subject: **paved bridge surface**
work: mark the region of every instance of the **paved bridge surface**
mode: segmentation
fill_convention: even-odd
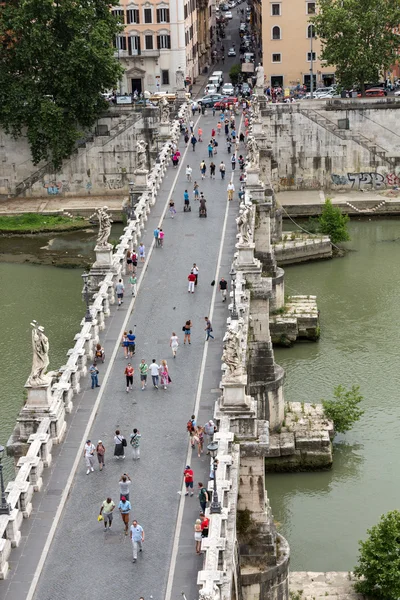
[[[100,364],[100,389],[91,391],[89,376],[81,380],[81,393],[74,398],[74,411],[67,417],[68,428],[65,440],[53,453],[53,464],[46,470],[42,491],[35,495],[34,513],[23,524],[21,545],[10,555],[10,574],[0,585],[0,599],[67,600],[97,598],[179,598],[182,591],[192,600],[198,596],[197,573],[202,567],[202,557],[195,554],[194,523],[199,514],[197,494],[192,498],[183,497],[183,469],[189,463],[195,471],[195,484],[208,481],[210,462],[205,454],[200,458],[189,448],[186,423],[194,412],[202,425],[212,416],[221,376],[222,341],[228,310],[212,282],[224,277],[228,280],[236,240],[237,192],[233,202],[227,202],[227,184],[232,176],[238,189],[239,170],[232,173],[228,154],[221,134],[215,163],[217,167],[216,180],[201,180],[199,165],[204,158],[208,166],[207,141],[218,118],[209,110],[207,115],[195,118],[204,131],[204,143],[198,143],[195,153],[180,142],[181,159],[179,169],[169,168],[150,214],[143,238],[147,251],[146,263],[138,266],[139,289],[137,299],[131,298],[125,277],[126,297],[121,309],[114,305],[101,338],[107,357],[105,364]],[[108,495],[118,504],[120,475],[125,472],[132,476],[131,517],[137,519],[145,531],[144,551],[133,565],[131,543],[124,534],[122,520],[117,512],[111,531],[104,532],[103,524],[97,521],[100,505]],[[172,381],[167,391],[153,389],[150,381],[145,391],[140,390],[138,367],[142,357],[147,361],[167,359]],[[142,433],[141,460],[133,462],[129,446],[124,461],[113,458],[113,438],[116,427],[128,438],[134,426]],[[191,197],[193,185],[185,181],[186,164],[192,165],[194,175],[207,199],[208,219],[199,219],[196,201],[191,200],[192,212],[183,214],[183,192],[188,187]],[[123,331],[136,325],[137,351],[132,361],[135,371],[133,392],[126,393],[124,371],[126,364],[120,342]],[[82,452],[86,436],[96,443],[100,438],[106,447],[106,467],[87,476]],[[194,262],[199,266],[199,283],[194,294],[187,294],[187,277]],[[165,230],[164,248],[154,248],[153,231],[158,224]],[[183,345],[182,326],[188,318],[193,322],[191,345]],[[168,340],[174,330],[181,341],[177,357],[173,360]],[[205,315],[212,318],[215,341],[205,342]],[[227,166],[226,179],[222,181],[217,168],[222,158]],[[169,216],[168,204],[173,197],[178,211],[174,219]],[[65,506],[60,506],[61,495],[66,485],[71,487]],[[97,410],[95,405],[98,392],[101,397]]]

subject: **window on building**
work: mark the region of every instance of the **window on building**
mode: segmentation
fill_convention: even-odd
[[[281,39],[281,30],[279,26],[274,26],[272,30],[272,38],[273,40],[277,40]]]
[[[169,9],[167,8],[159,8],[161,9],[157,9],[157,23],[169,23],[170,19],[169,14]]]
[[[171,48],[170,35],[168,34],[157,35],[157,48],[160,49],[169,49]]]
[[[315,38],[315,29],[313,25],[311,23],[307,28],[307,37],[310,38],[312,37]]]
[[[125,36],[123,35],[118,35],[120,36],[116,36],[114,40],[114,47],[118,50],[126,50],[127,48],[127,41]]]
[[[272,62],[275,63],[280,63],[281,61],[281,53],[275,53],[273,54],[272,55]]]
[[[272,16],[280,16],[281,14],[281,5],[278,3],[273,3],[271,6],[271,12]]]
[[[308,52],[307,55],[307,60],[308,62],[315,61],[316,59],[316,53],[314,52]]]
[[[307,14],[311,14],[311,15],[316,13],[316,3],[314,2],[307,2]]]
[[[127,9],[126,13],[127,23],[128,24],[138,24],[140,23],[139,16],[139,10],[137,9]]]
[[[153,50],[153,35],[151,34],[147,34],[149,35],[145,35],[145,49],[148,50]]]
[[[193,25],[191,25],[189,30],[190,40],[194,39],[193,38]]]
[[[186,3],[184,6],[184,19],[187,19],[188,15],[188,6]]]
[[[116,10],[112,10],[112,12],[113,16],[118,18],[118,20],[120,23],[124,23],[124,10],[122,9],[114,9]]]
[[[170,84],[169,75],[169,70],[161,70],[161,79],[162,85],[168,85]]]
[[[193,47],[193,56],[194,58],[197,54],[197,42],[196,42]]]
[[[145,8],[144,11],[144,22],[147,23],[152,23],[152,9],[150,8]]]
[[[140,35],[133,35],[128,37],[128,51],[130,56],[140,55],[141,53]]]

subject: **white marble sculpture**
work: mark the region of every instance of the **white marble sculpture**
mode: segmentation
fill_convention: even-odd
[[[251,102],[251,107],[252,121],[257,122],[261,121],[260,120],[260,107],[259,102],[257,96],[254,96]]]
[[[49,359],[48,355],[49,351],[49,344],[48,339],[44,333],[44,328],[35,321],[31,322],[32,330],[32,340],[33,356],[31,373],[28,380],[28,384],[33,387],[40,387],[44,385],[48,385],[51,379],[50,375],[46,373],[47,368],[49,364]]]
[[[184,74],[182,70],[180,69],[179,68],[176,72],[176,88],[177,90],[181,90],[184,89]]]
[[[169,122],[170,114],[169,105],[168,101],[164,96],[160,101],[159,105],[160,117],[160,121],[163,123]]]
[[[146,170],[147,160],[147,151],[146,153],[147,143],[143,140],[138,139],[136,143],[136,162],[137,164],[136,169],[140,171],[141,170]]]
[[[250,168],[259,168],[259,149],[258,144],[256,140],[253,136],[249,136],[247,144],[247,157]]]
[[[241,345],[240,332],[229,329],[225,335],[224,340],[224,348],[222,356],[222,361],[227,367],[227,375],[232,375],[238,372],[239,368],[242,367],[241,354]]]
[[[239,232],[239,244],[246,245],[250,243],[250,239],[249,216],[250,210],[247,206],[239,211],[239,215],[236,221]]]
[[[96,209],[96,214],[98,219],[99,225],[99,230],[97,238],[97,242],[96,247],[109,248],[108,240],[111,233],[111,227],[113,222],[108,212],[108,206],[103,206],[105,207]]]
[[[257,88],[264,88],[264,85],[265,75],[263,66],[259,63],[255,71],[257,76],[256,85]]]

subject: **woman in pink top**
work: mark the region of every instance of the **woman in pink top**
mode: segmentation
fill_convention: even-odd
[[[162,360],[161,363],[160,367],[161,385],[166,390],[169,383],[169,375],[168,368],[166,360]]]
[[[200,142],[204,141],[202,139],[202,136],[203,132],[201,128],[199,126],[198,131],[198,141]]]
[[[160,246],[163,247],[163,243],[165,234],[164,233],[161,227],[159,230],[159,237],[158,235],[160,242]]]

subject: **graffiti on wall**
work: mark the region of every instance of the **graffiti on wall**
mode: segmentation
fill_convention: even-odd
[[[308,189],[320,189],[321,185],[318,179],[310,177],[304,177],[300,176],[296,178],[292,176],[288,176],[279,178],[279,183],[281,187],[292,187]]]
[[[352,189],[359,189],[362,187],[366,187],[370,189],[385,189],[386,187],[390,187],[400,185],[400,176],[395,173],[390,173],[384,174],[376,172],[356,172],[354,173],[348,173],[344,175],[334,174],[331,175],[331,180],[334,185],[343,186],[348,186]]]
[[[47,190],[47,195],[58,195],[62,193],[70,192],[70,185],[67,180],[57,181],[52,180],[50,181],[44,181],[43,188]]]
[[[115,190],[123,188],[124,186],[123,182],[121,178],[112,178],[106,180],[106,187],[111,190]]]

